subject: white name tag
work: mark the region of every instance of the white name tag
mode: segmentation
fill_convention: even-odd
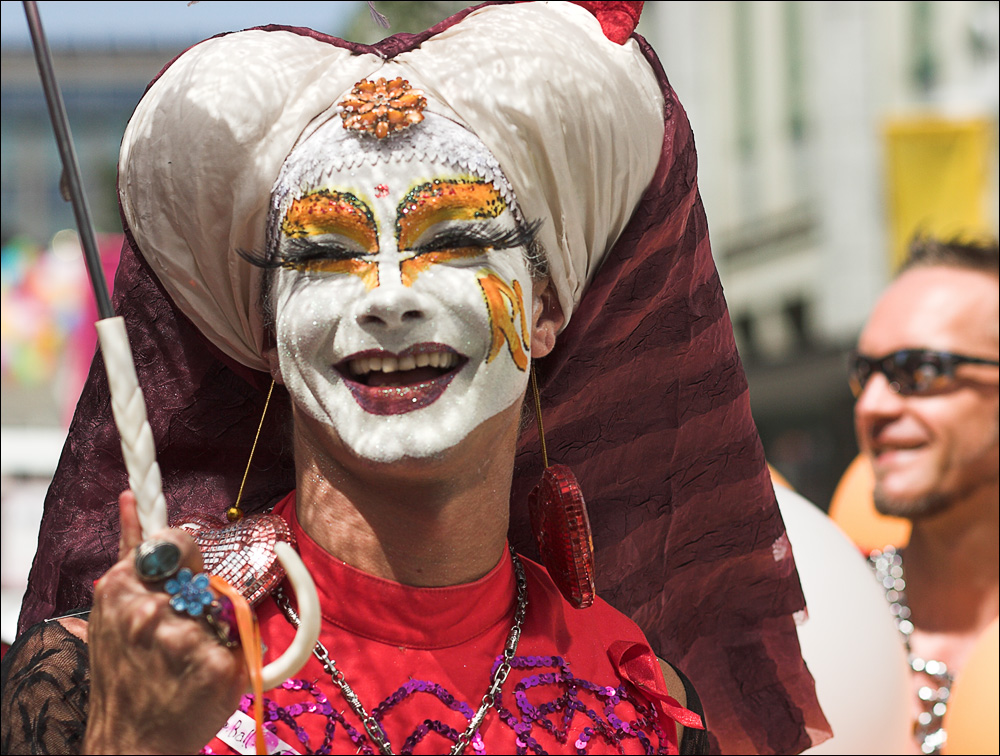
[[[217,737],[240,754],[256,755],[255,734],[255,723],[253,718],[237,709],[229,719],[225,726],[218,732]],[[296,755],[300,753],[265,728],[264,733],[267,754],[282,754]]]

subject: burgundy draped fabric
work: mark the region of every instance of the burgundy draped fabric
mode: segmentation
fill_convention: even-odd
[[[555,351],[537,365],[549,458],[574,470],[587,500],[594,537],[598,594],[637,620],[657,652],[689,674],[704,701],[710,733],[724,752],[790,753],[808,747],[807,729],[822,739],[827,727],[815,697],[813,681],[801,659],[792,614],[805,606],[797,575],[788,559],[783,565],[774,558],[785,534],[749,404],[748,389],[711,250],[707,222],[697,186],[695,145],[688,120],[651,48],[642,40],[643,48],[661,83],[666,99],[663,155],[651,186],[559,340]],[[525,500],[541,471],[539,442],[533,426],[521,437],[512,494],[512,540],[517,548],[534,555]]]
[[[697,188],[695,147],[689,123],[651,48],[637,36],[664,92],[666,128],[661,159],[653,181],[551,354],[538,364],[549,456],[573,469],[585,492],[594,534],[599,594],[642,626],[654,650],[689,675],[703,700],[714,749],[721,752],[795,753],[830,734],[800,652],[792,615],[805,607],[792,559],[777,559],[787,542],[749,405],[748,391],[710,247],[707,222]],[[194,513],[221,516],[236,496],[270,380],[221,356],[173,305],[128,235],[112,298],[117,312],[125,318],[154,433],[172,523]],[[117,557],[117,495],[127,484],[102,361],[96,356],[48,496],[19,628],[91,603],[92,583]],[[294,486],[289,401],[282,387],[276,388],[243,498],[248,512],[267,509]],[[524,501],[542,471],[538,439],[533,427],[521,439],[515,467],[510,538],[519,551],[537,559]],[[421,34],[393,36],[370,48],[302,29],[279,27],[357,51],[393,57],[464,18],[468,9]]]

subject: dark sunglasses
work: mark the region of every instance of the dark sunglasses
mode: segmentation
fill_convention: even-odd
[[[856,353],[851,356],[849,379],[854,396],[859,397],[873,374],[882,373],[895,391],[903,395],[929,394],[946,389],[953,382],[955,370],[961,364],[1000,366],[999,361],[943,352],[919,349],[907,349],[894,352],[879,358],[873,358]]]

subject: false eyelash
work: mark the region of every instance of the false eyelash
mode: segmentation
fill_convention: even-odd
[[[268,270],[272,270],[288,266],[293,267],[303,265],[316,260],[330,260],[335,261],[355,259],[366,254],[338,244],[328,242],[320,244],[305,239],[293,238],[285,241],[283,251],[273,256],[268,256],[266,252],[254,250],[235,249],[238,255],[252,265]]]
[[[528,247],[534,240],[542,221],[538,220],[527,224],[518,224],[515,228],[506,230],[486,229],[479,227],[446,229],[431,239],[411,250],[417,255],[444,250],[472,247],[490,248],[500,250],[516,247]]]
[[[276,269],[282,265],[281,261],[274,257],[269,257],[265,251],[252,249],[253,250],[247,250],[240,248],[236,248],[235,251],[238,256],[250,264],[263,269],[268,270]]]
[[[325,241],[321,243],[299,238],[292,238],[285,242],[277,260],[279,266],[300,266],[317,260],[332,261],[341,261],[354,259],[371,255],[334,242]]]
[[[542,221],[539,219],[523,225],[519,224],[513,229],[503,231],[478,228],[462,229],[454,228],[445,230],[426,243],[413,250],[416,255],[437,251],[465,247],[481,247],[499,250],[522,246],[528,249],[535,240]],[[328,243],[320,244],[303,239],[294,238],[286,240],[284,252],[272,256],[262,250],[236,248],[235,252],[243,259],[252,265],[268,270],[289,266],[301,265],[316,260],[345,260],[360,257],[359,253],[341,245]]]

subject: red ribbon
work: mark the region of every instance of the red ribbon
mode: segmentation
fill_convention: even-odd
[[[649,646],[641,643],[618,641],[611,645],[608,651],[609,658],[621,679],[633,685],[654,707],[658,714],[667,742],[667,753],[679,753],[675,723],[694,729],[704,729],[705,725],[698,714],[685,708],[667,692],[665,681],[658,659]]]
[[[623,1],[601,2],[579,1],[574,3],[591,12],[598,20],[606,37],[617,44],[622,45],[628,40],[638,23],[644,2],[629,2]]]

